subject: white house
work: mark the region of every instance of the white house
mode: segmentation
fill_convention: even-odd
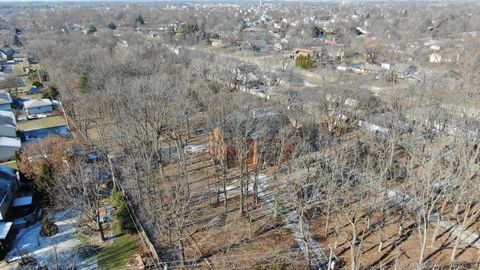
[[[251,41],[247,41],[245,45],[247,49],[257,52],[262,52],[268,49],[268,45],[265,40],[249,40]]]
[[[0,110],[0,137],[10,137],[15,138],[16,136],[16,123],[15,116],[12,112],[8,111],[4,111]]]
[[[0,110],[9,111],[13,110],[12,109],[11,106],[12,100],[10,94],[4,91],[0,91]]]
[[[33,99],[31,100],[25,101],[24,104],[25,109],[29,115],[44,113],[51,112],[53,109],[53,104],[51,100],[49,99]]]
[[[436,53],[433,53],[429,55],[429,62],[432,63],[441,63],[442,61],[442,57],[441,55]]]
[[[17,138],[4,137],[0,137],[0,161],[6,161],[11,160],[15,158],[16,151],[21,147],[21,143],[19,139]]]
[[[13,49],[9,48],[3,48],[1,49],[0,50],[0,59],[7,60],[13,60],[14,58],[15,51]]]
[[[0,164],[0,220],[5,220],[11,203],[14,198],[19,186],[18,175],[14,169]]]

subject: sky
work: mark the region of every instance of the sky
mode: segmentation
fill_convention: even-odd
[[[199,1],[204,2],[210,2],[207,0],[143,0],[139,1],[131,0],[101,0],[103,1],[97,0],[0,0],[0,3],[25,2],[133,2],[191,2],[195,2]],[[422,2],[443,2],[438,0],[305,0],[305,2],[405,2],[409,1]],[[211,2],[243,2],[241,1],[251,2],[255,0],[211,0]],[[271,0],[271,2],[283,2],[287,0]],[[302,2],[302,0],[289,0],[291,1]],[[445,0],[450,2],[454,1],[455,2],[459,0]]]

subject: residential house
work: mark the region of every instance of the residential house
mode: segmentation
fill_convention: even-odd
[[[212,47],[223,48],[228,46],[229,44],[230,43],[226,40],[222,39],[210,39],[211,45]]]
[[[262,52],[267,50],[268,49],[268,45],[265,40],[250,40],[252,41],[247,41],[247,43],[245,45],[246,48],[252,51],[257,52]]]
[[[223,132],[219,128],[215,128],[209,135],[209,151],[218,162],[226,162],[227,167],[230,168],[236,167],[238,163],[237,158],[237,149],[233,145],[229,144],[225,141]],[[249,140],[250,147],[248,147],[249,149],[247,164],[255,164],[257,161],[257,155],[256,151],[257,149],[255,140]]]
[[[49,99],[33,99],[24,102],[24,107],[28,114],[29,115],[52,112],[53,108],[53,104],[51,100]]]
[[[262,83],[255,73],[256,73],[256,70],[254,66],[245,65],[236,68],[235,73],[236,74],[235,81],[233,88],[234,88],[238,89],[243,87],[246,88],[254,88],[259,87]]]
[[[480,138],[480,121],[466,117],[454,115],[451,110],[441,107],[424,107],[420,108],[414,108],[405,112],[405,117],[411,121],[414,126],[423,130],[428,130],[433,133],[444,132],[448,134],[470,138]]]
[[[365,63],[356,64],[351,66],[351,70],[355,73],[362,74],[377,74],[384,73],[385,70],[381,66],[368,63],[369,62],[363,62]]]
[[[12,201],[14,198],[17,191],[19,187],[19,177],[14,169],[0,164],[0,220],[5,220],[8,214],[8,210]]]
[[[274,44],[274,48],[276,51],[280,51],[287,50],[289,47],[289,43],[287,39],[286,38],[282,38],[280,41]]]
[[[328,45],[327,43],[319,53],[322,58],[330,59],[331,60],[342,61],[344,57],[345,53],[344,46],[342,45]]]
[[[443,61],[443,57],[439,54],[437,53],[433,53],[429,55],[429,62],[432,63],[441,63]]]
[[[298,60],[296,59],[301,56],[306,57],[310,59],[315,60],[317,57],[318,59],[319,51],[317,48],[298,48],[294,50],[293,51],[290,57],[294,59],[294,60]]]
[[[4,111],[0,110],[0,137],[8,137],[15,138],[16,136],[16,124],[15,115],[10,111]]]
[[[0,50],[0,59],[5,60],[14,60],[15,51],[11,48],[3,48],[1,49]]]
[[[188,50],[184,47],[182,46],[179,46],[172,48],[172,52],[176,55],[182,57],[186,55],[187,51]]]
[[[21,146],[21,144],[20,139],[16,138],[6,137],[0,137],[0,161],[7,161],[11,160],[15,158],[16,153]]]
[[[282,162],[289,160],[294,150],[297,146],[295,142],[288,143],[280,149],[276,147],[281,139],[279,136],[279,131],[282,126],[291,125],[290,121],[286,116],[277,114],[273,112],[263,112],[253,111],[253,115],[254,123],[246,138],[245,142],[242,146],[246,152],[246,156],[245,161],[247,165],[264,164],[274,164],[280,160]],[[208,148],[210,153],[218,163],[223,163],[229,168],[238,167],[238,150],[232,139],[236,131],[227,129],[214,128],[209,135],[209,144]],[[300,130],[298,134],[304,134]]]
[[[412,65],[400,63],[399,64],[395,64],[394,69],[400,76],[404,76],[413,75],[417,72],[417,67]]]
[[[367,115],[357,122],[359,126],[366,129],[371,132],[376,133],[380,133],[387,134],[393,131],[393,132],[408,133],[412,131],[411,125],[406,122],[404,118],[394,114],[386,112],[387,113]]]
[[[354,31],[357,36],[360,37],[370,36],[371,33],[370,32],[363,29],[359,27],[356,27]]]
[[[13,110],[12,109],[11,106],[12,100],[10,94],[4,91],[0,91],[0,110],[9,111]]]

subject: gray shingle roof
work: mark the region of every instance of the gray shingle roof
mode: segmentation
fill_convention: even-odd
[[[12,101],[9,93],[8,93],[4,91],[0,91],[0,104],[8,104],[12,103]]]
[[[50,99],[34,99],[26,101],[23,103],[25,108],[31,108],[40,107],[44,106],[53,105],[53,104]]]

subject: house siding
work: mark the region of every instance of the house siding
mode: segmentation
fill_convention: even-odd
[[[8,210],[11,203],[14,198],[16,193],[18,190],[18,185],[19,187],[18,180],[17,178],[15,181],[13,181],[8,191],[5,195],[5,196],[0,203],[0,220],[4,220],[7,216],[8,214]]]
[[[0,127],[0,137],[8,137],[15,138],[16,136],[16,128],[12,126],[3,126],[5,127]]]
[[[0,161],[8,161],[14,159],[15,157],[16,152],[18,149],[14,147],[0,146]]]
[[[31,108],[27,108],[27,111],[29,115],[36,114],[51,112],[53,110],[52,105],[48,105],[44,106]]]
[[[12,111],[11,104],[7,103],[5,104],[0,104],[0,110],[8,111]]]

